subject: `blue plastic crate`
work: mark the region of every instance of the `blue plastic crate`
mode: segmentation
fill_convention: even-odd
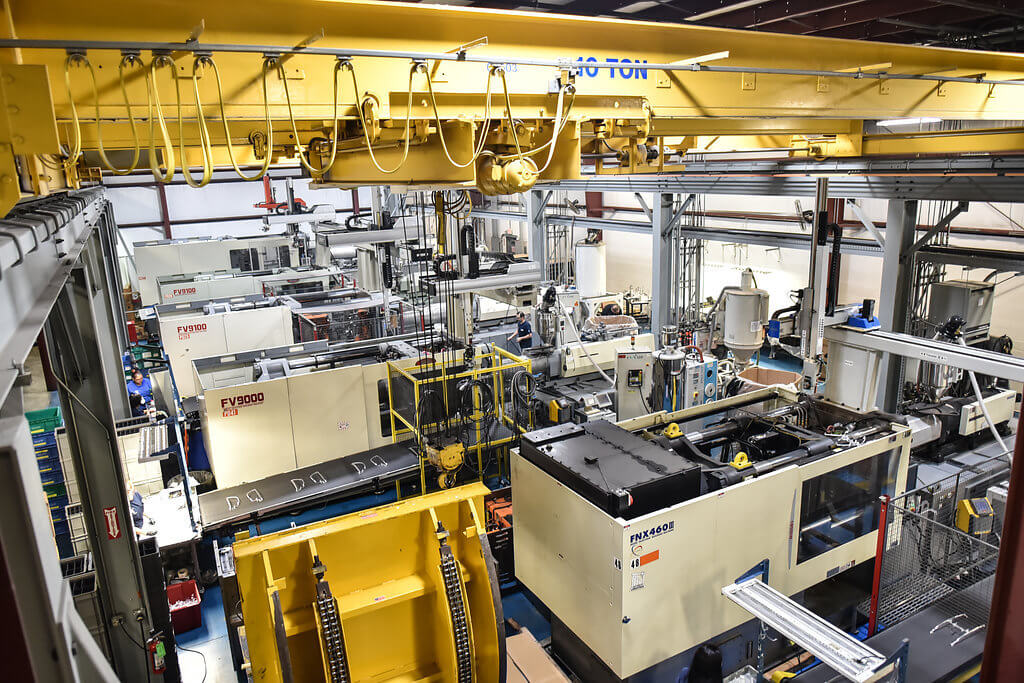
[[[70,533],[55,533],[55,541],[59,557],[63,559],[69,558],[75,555]]]
[[[53,520],[53,527],[55,535],[66,535],[70,542],[71,531],[70,533],[70,528],[67,522],[62,520]]]
[[[64,478],[62,470],[59,465],[55,467],[40,467],[39,469],[41,478],[44,485],[60,484],[64,483]]]
[[[56,434],[51,431],[49,432],[44,432],[33,434],[32,439],[33,443],[37,448],[42,446],[49,447],[56,447]]]
[[[62,469],[61,462],[58,454],[50,451],[36,452],[37,466],[40,470],[47,469]]]
[[[67,496],[55,496],[48,499],[48,503],[50,510],[51,519],[55,521],[66,521],[66,514],[65,509],[69,503]]]

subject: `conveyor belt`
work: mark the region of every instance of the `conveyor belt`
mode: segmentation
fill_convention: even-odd
[[[306,505],[329,498],[335,498],[394,482],[418,473],[418,458],[406,445],[394,444],[262,479],[257,481],[204,493],[198,497],[204,528],[208,530],[235,523],[258,519],[285,509]]]

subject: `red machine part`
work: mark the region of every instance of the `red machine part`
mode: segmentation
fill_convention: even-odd
[[[488,530],[504,529],[512,527],[512,501],[504,498],[494,498],[485,502],[487,525]]]
[[[992,599],[981,671],[981,683],[994,683],[1019,679],[1024,666],[1024,631],[1020,628],[1024,615],[1024,498],[1024,472],[1020,464],[1024,455],[1024,439],[1021,435],[1024,428],[1024,410],[1019,419],[1013,464],[1010,474],[1008,495]]]

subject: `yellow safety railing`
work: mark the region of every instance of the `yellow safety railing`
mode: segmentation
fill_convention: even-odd
[[[496,435],[484,434],[480,426],[479,410],[472,415],[472,442],[464,445],[466,453],[475,455],[479,479],[483,479],[484,453],[490,449],[506,449],[519,435],[532,429],[532,420],[527,412],[525,423],[519,424],[510,408],[513,398],[510,391],[510,374],[519,371],[532,372],[530,360],[510,353],[498,347],[491,347],[489,351],[476,355],[468,365],[461,357],[457,360],[429,358],[416,366],[405,369],[389,361],[387,381],[392,440],[397,443],[411,433],[417,441],[420,453],[420,475],[422,490],[426,491],[426,468],[428,463],[424,446],[428,434],[433,434],[447,420],[443,417],[432,422],[422,422],[422,402],[428,399],[425,392],[434,387],[439,388],[441,413],[449,419],[459,420],[460,397],[453,389],[463,380],[484,381],[493,393],[493,417],[495,424],[507,427],[507,432]],[[474,407],[479,409],[479,397],[474,391]]]

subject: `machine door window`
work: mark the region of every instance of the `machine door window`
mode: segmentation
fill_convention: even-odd
[[[246,249],[234,249],[229,251],[229,256],[230,264],[232,269],[237,269],[243,272],[249,272],[257,270],[258,260],[258,255],[256,249],[244,248]]]
[[[799,541],[797,562],[802,563],[878,529],[878,500],[881,495],[894,495],[900,451],[896,449],[860,461],[805,481],[802,488]]]
[[[292,266],[291,259],[290,247],[286,245],[282,245],[277,248],[277,258],[279,267],[288,267]]]

